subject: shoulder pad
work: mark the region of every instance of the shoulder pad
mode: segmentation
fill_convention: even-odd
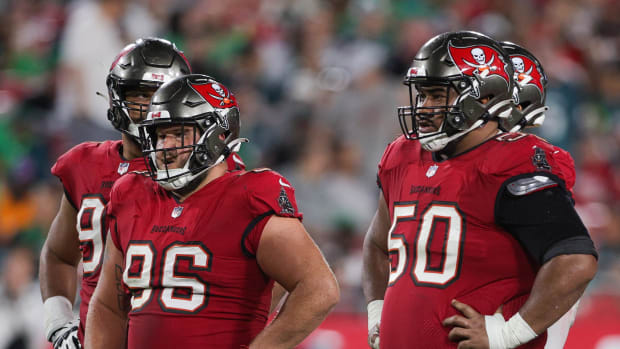
[[[248,172],[259,173],[269,171],[274,171],[270,168],[254,168],[256,169],[252,169],[246,172]]]
[[[507,184],[507,190],[513,195],[517,196],[521,196],[526,195],[539,190],[558,185],[558,183],[553,179],[547,176],[543,175],[530,175],[532,176],[518,178],[513,180]]]
[[[130,171],[129,173],[141,176],[147,177],[151,177],[151,175],[148,170],[136,170],[134,171]]]
[[[528,134],[517,132],[505,132],[507,133],[502,133],[495,137],[495,140],[498,141],[509,142],[513,142],[524,138],[528,136]]]

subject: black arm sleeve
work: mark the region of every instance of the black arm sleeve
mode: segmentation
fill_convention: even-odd
[[[504,185],[498,194],[495,210],[495,219],[498,224],[515,237],[532,258],[542,265],[553,257],[563,254],[590,254],[598,257],[596,250],[587,230],[574,208],[572,204],[571,196],[562,184],[521,195],[514,195]]]

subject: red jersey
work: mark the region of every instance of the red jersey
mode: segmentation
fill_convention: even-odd
[[[77,217],[76,228],[79,235],[83,266],[83,276],[81,281],[80,298],[80,325],[78,335],[80,342],[83,343],[85,326],[88,306],[98,280],[103,259],[104,248],[107,233],[103,228],[103,219],[105,206],[109,199],[110,192],[114,182],[124,174],[133,171],[141,171],[145,169],[145,162],[142,157],[129,161],[124,160],[121,155],[122,141],[108,141],[104,142],[85,142],[74,147],[60,157],[50,171],[60,179],[63,185],[67,199],[78,212]]]
[[[232,152],[226,159],[227,166],[229,171],[244,170],[246,169],[246,166],[239,154]]]
[[[248,344],[264,327],[268,319],[273,281],[261,271],[255,256],[264,226],[272,215],[301,218],[296,205],[293,188],[285,178],[270,170],[228,172],[209,183],[182,202],[148,178],[137,174],[125,176],[115,184],[107,209],[111,238],[124,257],[125,264],[123,277],[124,283],[131,295],[131,309],[129,313],[128,348],[239,348]]]
[[[539,266],[529,256],[513,236],[496,223],[494,212],[498,193],[507,180],[517,175],[540,172],[550,173],[562,179],[570,170],[563,156],[559,163],[556,158],[558,149],[535,136],[516,133],[508,133],[499,135],[462,154],[444,161],[435,161],[432,153],[422,150],[419,142],[407,140],[402,136],[388,146],[379,165],[379,178],[392,222],[388,240],[391,268],[388,287],[385,296],[380,329],[382,349],[418,348],[456,348],[457,344],[448,340],[449,327],[442,326],[443,319],[458,313],[449,303],[453,298],[470,305],[483,315],[493,314],[501,305],[504,318],[509,319],[527,299]],[[522,348],[543,348],[546,336],[542,335]]]
[[[576,176],[574,160],[568,151],[558,147],[554,147],[553,154],[557,164],[561,172],[566,184],[567,190],[574,196],[573,189],[576,180]]]

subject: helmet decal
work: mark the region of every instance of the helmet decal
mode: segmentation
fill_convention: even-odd
[[[226,87],[216,82],[205,84],[193,84],[191,85],[209,104],[215,108],[223,109],[228,108],[234,107],[238,107],[237,105],[236,98],[229,91]]]
[[[535,85],[543,94],[542,75],[539,70],[535,63],[529,58],[523,55],[510,55],[512,63],[514,68],[515,74],[515,79],[521,87],[529,84]]]
[[[406,76],[407,78],[414,77],[422,76],[426,76],[426,72],[424,68],[422,67],[410,67],[408,71]]]
[[[450,56],[453,62],[459,67],[461,74],[469,76],[477,76],[485,78],[491,75],[497,75],[505,79],[508,84],[509,77],[506,71],[506,62],[503,62],[502,55],[492,48],[485,45],[481,45],[465,47],[455,47],[451,42],[448,46]]]
[[[165,77],[167,77],[163,74],[155,73],[151,72],[150,74],[151,80],[159,81],[163,83],[164,81],[165,83]],[[145,78],[145,80],[149,80],[147,79]]]

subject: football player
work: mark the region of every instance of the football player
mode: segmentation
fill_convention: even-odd
[[[521,46],[510,42],[501,42],[502,47],[509,56],[514,68],[514,79],[518,89],[517,102],[511,114],[499,120],[500,128],[510,132],[516,132],[527,128],[541,126],[545,118],[544,112],[549,109],[545,104],[547,92],[547,78],[541,63],[533,54]],[[547,329],[547,341],[544,349],[560,349],[564,347],[570,328],[574,322],[579,302],[578,300],[573,307],[556,322]],[[563,176],[568,190],[572,194],[575,178],[574,161],[570,153],[556,146],[555,154],[558,166],[563,172]]]
[[[530,128],[541,126],[545,119],[545,113],[548,109],[546,102],[548,80],[541,63],[534,55],[524,48],[514,43],[502,41],[501,46],[510,58],[514,69],[514,78],[517,91],[515,98],[515,105],[510,113],[504,114],[499,120],[499,128],[508,132],[516,132]],[[576,175],[574,167],[574,161],[570,153],[560,147],[555,147],[556,160],[558,164],[564,171],[564,178],[568,190],[572,193]]]
[[[229,172],[223,160],[244,141],[230,131],[230,125],[239,123],[239,112],[235,96],[223,85],[205,75],[189,75],[164,84],[153,96],[146,121],[140,127],[144,154],[149,164],[150,177],[137,173],[128,174],[114,184],[107,208],[109,235],[101,278],[92,300],[87,322],[86,345],[90,348],[220,348],[292,348],[315,329],[339,299],[339,290],[334,276],[319,250],[303,227],[291,183],[275,172],[267,169]],[[272,286],[276,280],[289,294],[281,310],[271,324],[265,328],[270,308]]]
[[[59,210],[49,232],[41,253],[39,274],[42,297],[44,301],[46,338],[57,348],[78,348],[83,341],[88,306],[99,276],[107,233],[104,229],[104,210],[113,184],[122,174],[146,169],[140,146],[137,123],[144,119],[152,93],[162,84],[176,77],[191,73],[190,67],[184,55],[169,41],[153,38],[138,40],[124,48],[111,65],[107,79],[110,107],[108,111],[108,118],[114,127],[122,133],[122,141],[86,142],[76,146],[60,157],[52,169],[52,173],[62,181],[64,191]],[[80,319],[74,319],[72,308],[76,295],[77,267],[81,260],[83,268],[80,293]]]
[[[498,123],[511,113],[515,85],[510,58],[495,40],[479,33],[462,31],[441,34],[426,42],[418,52],[404,80],[410,92],[410,106],[399,108],[399,120],[404,134],[388,146],[379,165],[378,182],[381,189],[378,208],[365,239],[363,288],[368,302],[370,347],[393,348],[410,348],[412,342],[422,348],[544,348],[547,329],[572,307],[596,272],[596,251],[587,231],[573,207],[565,176],[566,168],[558,163],[556,147],[532,135],[501,132]]]

